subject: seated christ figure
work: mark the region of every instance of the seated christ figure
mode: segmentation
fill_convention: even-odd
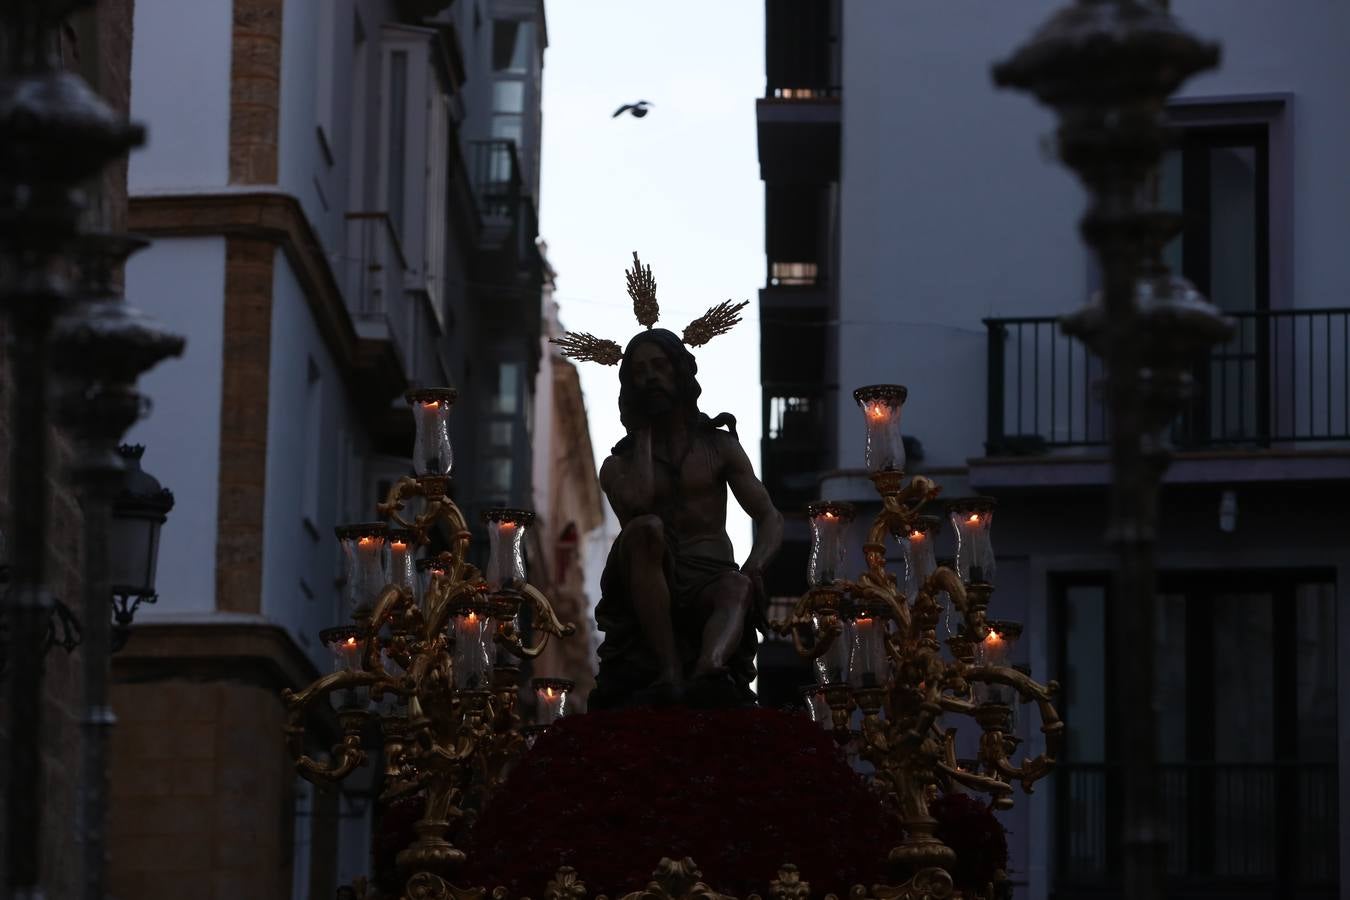
[[[627,433],[601,467],[600,483],[622,527],[606,561],[595,618],[606,637],[599,650],[600,670],[588,704],[591,709],[680,702],[698,706],[753,706],[755,627],[765,612],[761,572],[781,542],[782,520],[736,437],[734,417],[724,413],[712,419],[698,410],[697,362],[686,346],[699,346],[735,325],[742,305],[720,304],[685,329],[682,336],[652,326],[658,317],[654,280],[635,255],[627,283],[639,322],[647,326],[624,347],[587,335],[569,335],[557,341],[569,357],[619,365],[621,419]],[[748,559],[738,566],[726,528],[728,492],[755,521],[755,540]]]

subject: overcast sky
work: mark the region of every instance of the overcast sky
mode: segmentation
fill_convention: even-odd
[[[722,299],[749,300],[741,326],[697,350],[703,412],[735,414],[742,444],[759,472],[760,408],[757,291],[764,283],[763,192],[758,170],[754,102],[764,89],[763,0],[551,0],[546,4],[549,38],[544,67],[541,232],[558,275],[557,294],[564,326],[624,343],[641,327],[635,322],[622,275],[636,249],[657,280],[662,326],[679,333],[688,322]],[[623,433],[617,410],[617,368],[582,362],[580,369],[598,465]],[[729,517],[729,531],[742,560],[750,547],[749,520],[737,511]],[[610,117],[620,105],[641,100],[654,104],[646,118]]]

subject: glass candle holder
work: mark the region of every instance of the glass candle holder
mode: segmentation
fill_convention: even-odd
[[[951,502],[948,513],[957,537],[956,569],[961,579],[968,584],[995,584],[996,563],[990,536],[995,500],[987,497],[976,497]]]
[[[838,619],[842,628],[826,652],[812,660],[818,685],[847,684],[850,676],[849,668],[851,653],[851,624],[836,613],[825,614],[817,613],[812,616],[815,629],[816,639],[820,641],[826,620],[832,617]]]
[[[850,683],[854,688],[880,686],[887,681],[888,660],[886,649],[886,619],[870,609],[860,608],[854,611],[850,617],[851,632],[849,677]]]
[[[519,588],[526,581],[525,552],[525,539],[527,527],[534,521],[534,513],[526,510],[498,508],[484,511],[483,518],[487,528],[489,545],[489,558],[483,575],[490,588],[495,591]]]
[[[320,631],[320,639],[329,649],[332,656],[334,672],[358,672],[362,670],[362,657],[364,649],[361,629],[355,626],[338,626]],[[369,689],[367,685],[359,685],[335,690],[329,693],[329,700],[335,710],[365,709],[369,707]]]
[[[920,516],[912,528],[900,541],[903,550],[905,570],[905,589],[907,597],[912,601],[928,578],[937,568],[934,548],[941,523],[940,518],[933,516]]]
[[[485,604],[471,604],[461,607],[451,619],[452,660],[455,687],[460,690],[488,690],[492,683],[492,672],[496,659],[496,622],[488,613]]]
[[[953,604],[947,591],[941,590],[934,597],[943,608],[942,619],[942,626],[946,637],[950,638],[959,634],[962,621],[962,615],[959,609]],[[955,571],[956,566],[955,559],[951,557],[944,557],[936,560],[936,566]]]
[[[453,454],[448,425],[450,411],[457,397],[457,391],[449,388],[430,388],[407,391],[405,398],[413,412],[415,428],[413,459],[414,471],[419,476],[449,476],[453,465]]]
[[[847,503],[831,501],[819,501],[809,505],[807,509],[810,522],[812,541],[807,574],[808,584],[813,587],[830,586],[845,576],[844,567],[846,556],[846,532],[855,515],[854,507]]]
[[[871,473],[890,471],[903,471],[905,464],[905,454],[900,425],[902,407],[907,397],[907,388],[900,385],[871,385],[855,389],[853,397],[863,412],[866,430],[865,435],[865,458],[867,470]]]
[[[339,526],[334,530],[342,548],[345,566],[344,599],[350,612],[356,615],[370,612],[375,600],[388,583],[385,567],[385,551],[388,527],[385,523],[377,522]]]
[[[450,562],[444,558],[439,556],[416,560],[415,565],[418,575],[420,602],[424,615],[427,611],[426,604],[432,593],[433,580],[438,577],[443,577],[449,574],[450,568]]]
[[[989,630],[987,636],[976,647],[976,661],[978,665],[991,666],[1009,666],[1016,644],[1022,633],[1022,624],[1015,622],[990,620],[986,622]]]
[[[799,691],[808,714],[813,722],[830,731],[833,727],[833,723],[830,708],[826,700],[825,694],[819,685],[812,684],[801,687]]]
[[[406,715],[408,705],[406,696],[390,691],[383,691],[373,706],[381,716]],[[386,673],[395,678],[400,678],[407,673],[402,665],[390,655],[388,649],[382,648],[380,652],[381,665]]]
[[[417,553],[419,548],[413,532],[403,529],[390,529],[386,534],[387,557],[387,566],[386,575],[388,583],[410,590],[417,605],[421,608],[422,584],[417,567]]]
[[[573,681],[557,678],[532,678],[531,686],[535,693],[536,701],[536,725],[549,726],[567,714],[566,706],[568,695],[575,685]]]

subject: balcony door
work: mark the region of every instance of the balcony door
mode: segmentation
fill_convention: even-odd
[[[1220,443],[1261,443],[1270,435],[1270,337],[1267,317],[1270,297],[1270,188],[1269,139],[1267,123],[1232,126],[1187,128],[1182,132],[1179,146],[1167,153],[1160,168],[1160,206],[1183,213],[1184,231],[1166,248],[1165,259],[1172,271],[1181,273],[1221,310],[1235,315],[1236,332],[1229,342],[1216,348],[1195,374],[1201,391],[1197,405],[1178,422],[1173,436],[1182,447]]]
[[[1331,573],[1272,570],[1240,573],[1216,572],[1166,574],[1160,579],[1154,648],[1160,709],[1159,736],[1165,816],[1171,836],[1168,855],[1169,897],[1331,898],[1339,885],[1336,735],[1335,591]],[[1129,724],[1116,716],[1113,695],[1116,651],[1109,639],[1113,619],[1107,576],[1061,580],[1056,586],[1065,720],[1068,727],[1065,760],[1056,784],[1055,900],[1110,896],[1119,891],[1122,787],[1116,743]]]

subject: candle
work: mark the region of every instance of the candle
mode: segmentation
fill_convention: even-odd
[[[861,687],[875,687],[883,681],[886,662],[884,619],[876,617],[869,611],[859,610],[852,619],[852,642],[850,664],[850,678],[855,685]]]
[[[807,582],[813,587],[830,586],[843,577],[846,554],[846,531],[854,516],[854,508],[850,504],[831,501],[819,501],[808,505],[807,510],[810,521],[812,541],[808,565]]]
[[[415,602],[421,607],[422,584],[418,575],[416,558],[417,548],[412,532],[399,529],[388,532],[388,582],[411,591]]]
[[[485,690],[490,687],[492,670],[496,659],[496,647],[495,643],[496,623],[492,618],[479,609],[468,607],[453,617],[451,626],[454,630],[452,661],[456,689],[465,690]]]
[[[358,672],[362,670],[362,659],[364,647],[360,632],[355,626],[341,626],[323,630],[320,634],[320,639],[329,649],[333,659],[333,672]],[[335,710],[366,709],[369,704],[369,688],[365,685],[340,688],[329,693],[329,700]]]
[[[934,550],[935,538],[940,525],[940,520],[931,516],[922,516],[918,520],[901,542],[904,552],[905,576],[904,583],[907,597],[912,600],[917,596],[924,583],[937,567]]]
[[[968,584],[994,584],[996,563],[990,537],[993,515],[994,499],[985,497],[976,497],[952,502],[950,506],[950,517],[957,536],[957,550],[956,561],[958,575]]]
[[[566,715],[566,701],[574,683],[568,680],[552,678],[536,678],[531,681],[536,697],[536,724],[543,726],[551,725]]]
[[[1007,666],[1022,629],[1018,622],[990,621],[987,623],[989,630],[988,635],[979,644],[976,649],[976,660],[978,664],[989,666]]]
[[[385,563],[387,526],[384,522],[340,526],[335,529],[344,557],[345,578],[343,588],[344,600],[351,613],[369,612],[377,596],[387,584]]]
[[[418,476],[449,476],[453,465],[453,452],[448,429],[449,413],[458,393],[454,390],[447,388],[434,388],[409,391],[404,397],[413,411],[415,430],[413,458],[414,470]]]
[[[524,510],[499,508],[487,510],[483,517],[488,530],[489,546],[489,557],[484,576],[490,588],[495,591],[518,589],[526,581],[525,550],[526,529],[534,521],[534,513]]]
[[[900,428],[901,410],[907,396],[907,389],[899,385],[871,385],[854,390],[855,401],[863,411],[865,426],[865,460],[868,471],[872,473],[905,469],[905,453]]]

